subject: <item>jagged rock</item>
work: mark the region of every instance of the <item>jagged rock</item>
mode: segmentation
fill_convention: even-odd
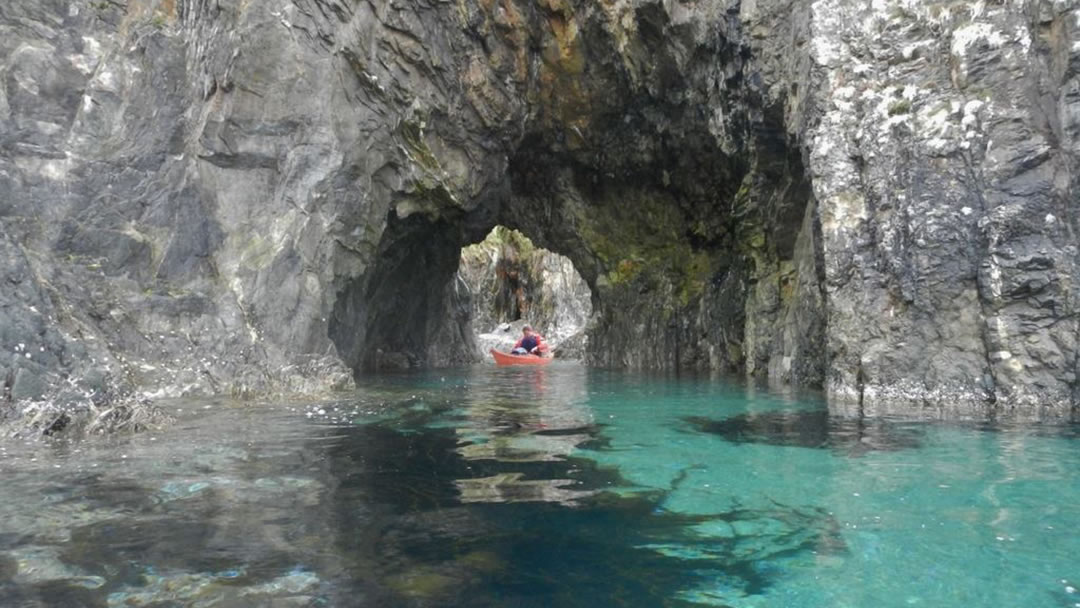
[[[35,373],[24,367],[19,369],[15,374],[14,380],[11,390],[11,399],[16,401],[25,400],[35,400],[41,398],[46,392],[47,388],[41,378]]]
[[[482,333],[477,335],[477,346],[480,356],[485,359],[489,357],[488,351],[493,348],[504,352],[508,352],[522,335],[522,327],[528,323],[522,320],[511,323],[502,323],[492,330],[488,332]]]
[[[564,338],[553,347],[552,352],[554,357],[561,359],[583,359],[587,350],[588,336],[586,331],[584,329]]]
[[[1080,50],[1076,0],[936,3],[763,0],[670,5],[647,0],[427,4],[328,0],[130,0],[126,3],[7,0],[0,13],[0,353],[26,343],[53,392],[72,383],[103,398],[119,393],[176,394],[328,389],[342,384],[337,373],[323,383],[319,369],[456,364],[475,356],[468,290],[455,277],[460,249],[501,224],[570,259],[592,292],[593,314],[586,359],[607,366],[727,369],[825,388],[837,409],[1031,417],[1067,417],[1079,401],[1077,167],[1080,132]]]

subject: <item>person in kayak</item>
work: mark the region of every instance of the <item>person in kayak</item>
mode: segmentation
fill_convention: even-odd
[[[523,333],[523,337],[517,341],[510,353],[519,355],[528,354],[533,354],[540,356],[546,348],[541,335],[534,332],[530,326],[527,325],[522,328]]]

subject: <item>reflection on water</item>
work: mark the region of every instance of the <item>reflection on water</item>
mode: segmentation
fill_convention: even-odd
[[[709,515],[687,515],[662,509],[663,492],[646,492],[625,497],[609,490],[631,485],[614,472],[598,469],[592,461],[578,458],[522,460],[468,459],[452,448],[452,435],[439,429],[403,434],[414,447],[396,452],[405,458],[362,457],[371,467],[363,473],[352,466],[337,491],[341,553],[359,559],[359,571],[376,574],[364,583],[364,590],[394,604],[408,599],[438,606],[533,606],[662,605],[683,590],[721,576],[727,585],[752,594],[770,585],[771,575],[757,565],[770,557],[815,550],[834,552],[844,550],[836,522],[822,510],[794,509],[775,504],[765,509],[729,509]],[[364,496],[401,501],[380,513],[377,526],[363,525],[351,507]],[[350,453],[335,453],[332,460],[354,463],[362,456],[351,450],[361,445],[387,447],[367,436],[367,441],[348,442]],[[435,480],[454,480],[461,499],[454,502],[450,487]]]
[[[547,368],[512,368],[502,371],[503,382],[473,386],[464,395],[463,416],[456,429],[459,442],[457,452],[469,462],[494,461],[503,463],[562,462],[581,444],[592,439],[592,416],[586,405],[587,395],[583,370],[577,368],[576,373],[561,372],[558,383],[549,381]],[[595,491],[575,489],[580,480],[551,477],[528,478],[525,471],[502,471],[490,476],[481,477],[470,475],[455,482],[463,503],[544,501],[575,505],[577,500],[590,495]]]
[[[902,425],[828,417],[818,403],[777,397],[708,379],[652,378],[594,371],[557,362],[543,369],[481,367],[464,371],[373,377],[351,397],[319,403],[178,402],[176,427],[164,432],[78,444],[0,445],[0,607],[331,606],[762,606],[1071,605],[1080,503],[1074,428],[1020,428]]]

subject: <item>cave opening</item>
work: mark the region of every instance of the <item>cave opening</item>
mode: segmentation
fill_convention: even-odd
[[[492,238],[525,241],[565,256],[588,307],[588,340],[578,355],[590,365],[613,368],[711,370],[774,376],[796,383],[820,384],[824,326],[820,228],[800,146],[787,126],[783,101],[765,102],[743,86],[739,70],[727,75],[719,92],[711,70],[700,71],[701,86],[675,90],[668,80],[635,82],[615,67],[594,56],[595,86],[546,99],[512,138],[494,133],[473,156],[448,152],[469,139],[447,129],[447,122],[431,120],[401,136],[411,173],[393,191],[385,225],[373,230],[378,240],[375,260],[340,284],[329,331],[340,357],[358,373],[383,369],[451,366],[474,362],[486,350],[480,337],[502,324],[529,322],[551,338],[561,331],[545,326],[544,305],[533,301],[520,267],[521,257],[497,260],[491,250],[482,258],[472,249]],[[735,50],[722,45],[711,49],[737,65]],[[694,55],[685,60],[706,65],[711,54]]]
[[[484,206],[477,213],[439,218],[423,214],[390,214],[380,242],[375,264],[364,272],[342,282],[329,324],[329,335],[343,360],[358,374],[379,371],[464,365],[481,361],[490,348],[509,349],[527,323],[543,335],[559,357],[582,358],[585,352],[586,330],[594,309],[594,291],[570,258],[540,246],[524,232],[493,221]]]
[[[554,153],[552,141],[526,138],[510,158],[503,178],[465,205],[421,190],[410,192],[389,211],[371,263],[341,280],[328,329],[339,356],[358,374],[380,370],[456,366],[480,361],[504,324],[504,338],[515,337],[527,322],[549,338],[576,344],[564,352],[591,365],[614,368],[725,370],[800,384],[821,385],[823,334],[820,227],[798,150],[778,127],[757,133],[754,165],[721,153],[708,142],[685,138],[697,155],[670,144],[657,149],[654,164],[625,161],[603,171]],[[564,298],[542,293],[554,284],[571,296]],[[553,303],[561,299],[573,302],[569,311]]]
[[[521,232],[498,224],[478,243],[463,247],[455,280],[464,283],[471,297],[471,326],[476,339],[477,351],[482,357],[490,347],[507,350],[520,335],[521,329],[526,323],[543,335],[557,356],[563,358],[582,358],[586,342],[586,326],[592,315],[592,290],[567,257],[538,246]]]

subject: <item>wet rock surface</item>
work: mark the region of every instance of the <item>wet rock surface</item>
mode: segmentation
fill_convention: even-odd
[[[1077,4],[1071,0],[937,5],[891,0],[870,7],[834,0],[664,5],[656,2],[349,3],[338,0],[134,0],[115,2],[11,0],[0,7],[0,382],[6,417],[17,400],[106,403],[119,398],[211,393],[317,392],[350,385],[353,371],[465,363],[476,359],[469,294],[455,278],[461,246],[480,241],[496,224],[519,229],[541,246],[568,257],[591,290],[595,314],[584,357],[593,364],[643,368],[726,369],[796,385],[825,386],[836,409],[867,414],[922,411],[935,416],[1058,418],[1071,416],[1078,402],[1077,161],[1080,116]]]
[[[865,12],[849,16],[881,33],[863,53],[852,42],[865,39],[843,15],[850,9],[842,3],[817,4],[822,40],[816,57],[828,73],[831,104],[823,109],[821,127],[813,132],[810,158],[822,217],[826,286],[829,309],[827,388],[835,400],[859,398],[866,413],[911,409],[989,411],[1002,415],[1066,415],[1076,402],[1076,289],[1069,277],[1077,263],[1075,229],[1067,219],[1076,210],[1076,99],[1066,92],[1076,83],[1076,5],[1033,2],[1014,7],[962,3],[943,11],[917,4],[888,15]]]

